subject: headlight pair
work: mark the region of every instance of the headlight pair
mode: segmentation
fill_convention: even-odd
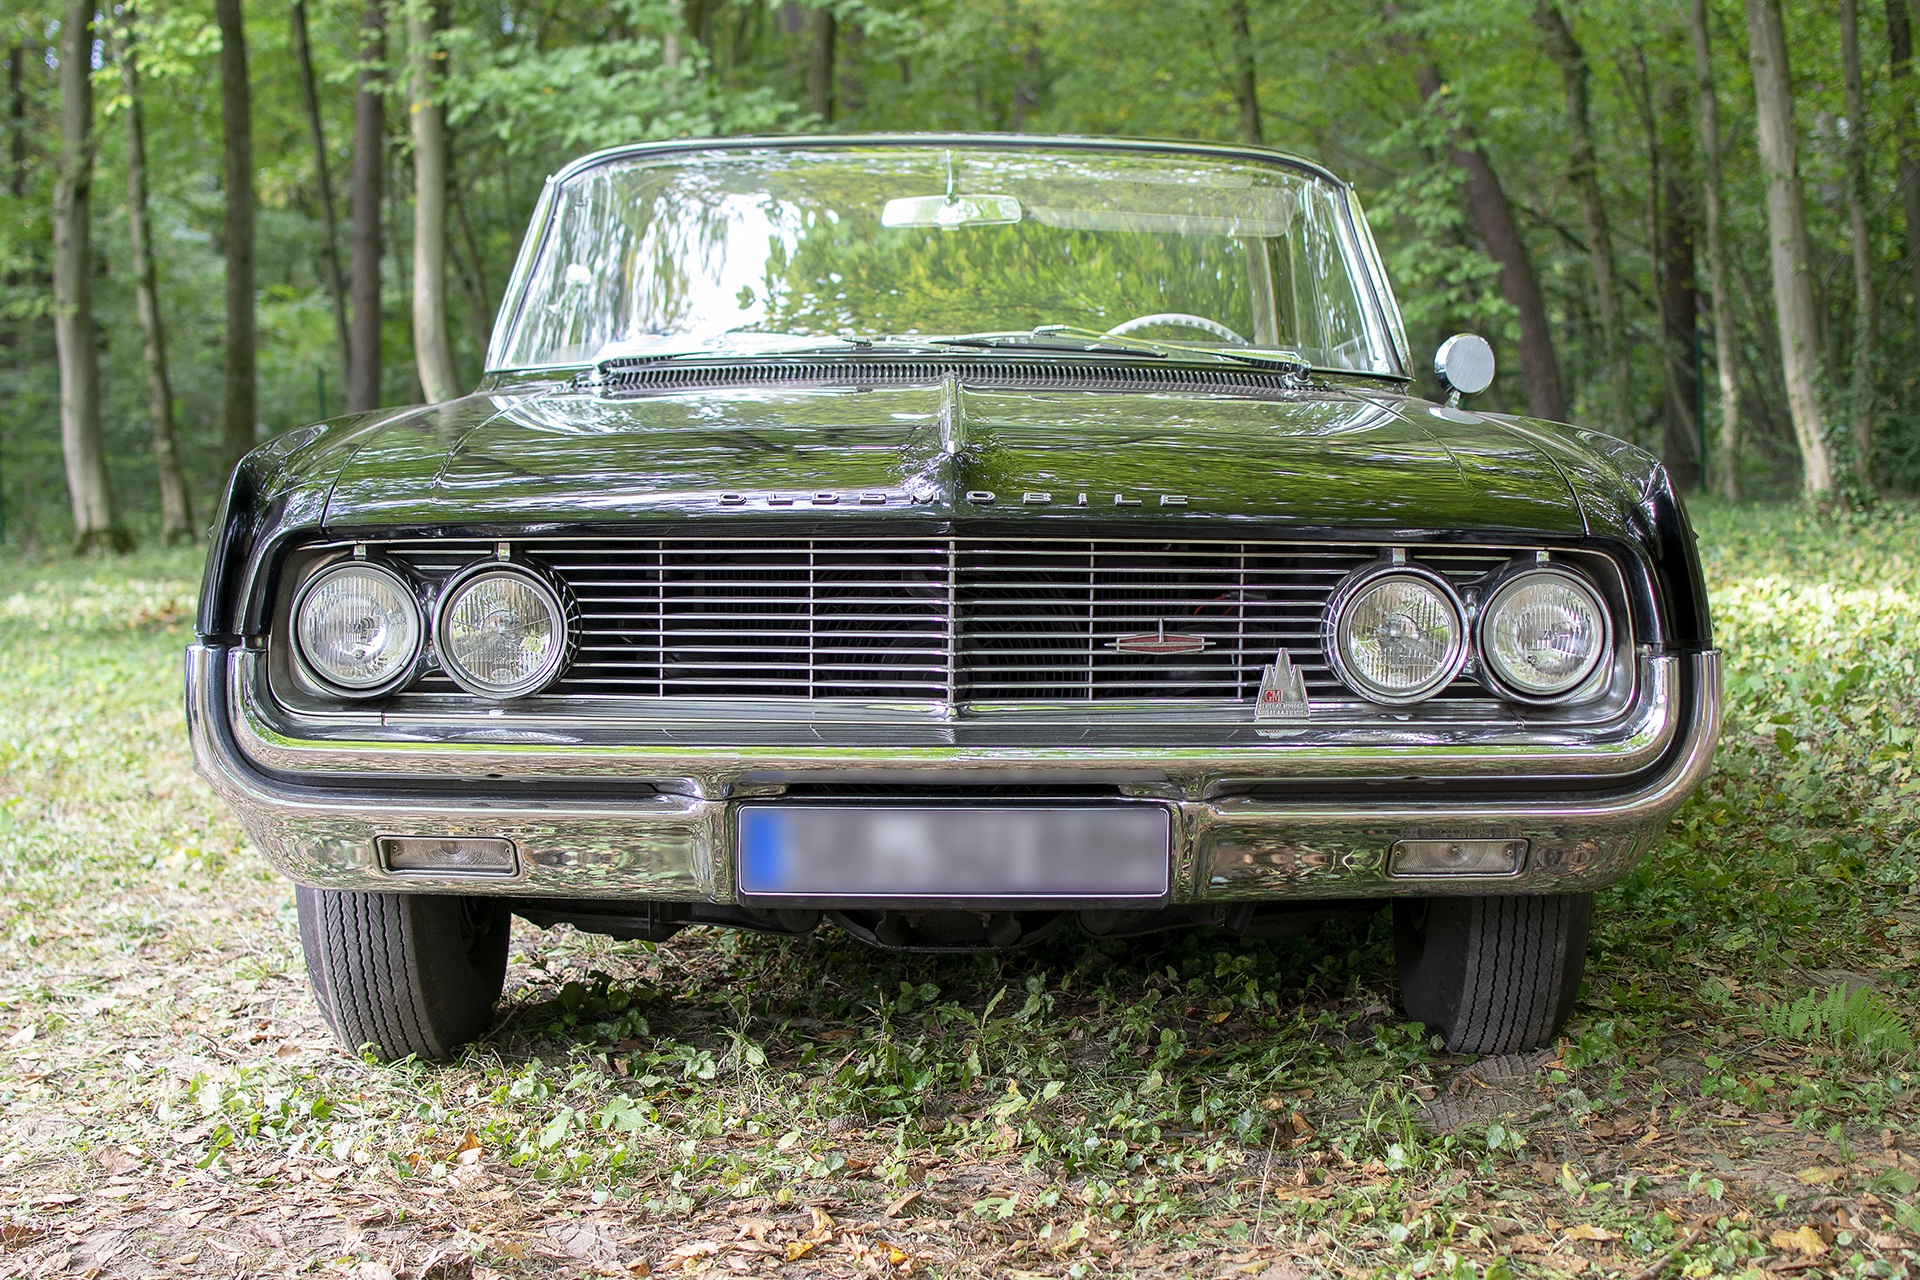
[[[1369,700],[1388,705],[1406,705],[1431,697],[1455,678],[1476,649],[1483,679],[1495,692],[1514,701],[1541,704],[1563,701],[1582,690],[1611,647],[1611,618],[1598,593],[1577,574],[1544,564],[1519,570],[1498,581],[1473,621],[1471,642],[1467,612],[1455,589],[1442,575],[1419,566],[1394,563],[1362,571],[1343,584],[1330,604],[1323,636],[1330,666],[1343,682]]]
[[[454,682],[470,693],[492,699],[521,697],[543,690],[567,665],[575,640],[575,611],[559,587],[526,567],[489,559],[469,566],[445,580],[433,601],[433,634],[440,665]],[[427,628],[422,603],[412,584],[397,571],[374,561],[355,559],[324,568],[301,587],[293,606],[294,640],[301,659],[314,675],[346,696],[366,698],[392,691],[414,675],[424,648]]]

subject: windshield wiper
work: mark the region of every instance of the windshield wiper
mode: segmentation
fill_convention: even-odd
[[[1032,335],[969,335],[946,338],[927,339],[927,343],[945,346],[963,346],[999,350],[1025,350],[1093,354],[1131,354],[1164,358],[1165,354],[1148,344],[1136,344],[1127,339],[1108,339],[1095,334],[1084,340],[1078,335],[1066,335],[1063,340],[1052,338],[1053,330],[1044,334],[1037,330]]]
[[[1150,354],[1165,357],[1172,355],[1196,355],[1304,375],[1310,372],[1311,366],[1295,352],[1280,350],[1261,350],[1206,346],[1102,334],[1068,325],[1050,325],[1035,329],[1034,336],[1059,334],[1085,338],[1112,346],[1124,345],[1124,349],[1137,354]]]

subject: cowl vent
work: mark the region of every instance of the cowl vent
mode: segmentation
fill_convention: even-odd
[[[572,385],[574,391],[591,391],[613,398],[665,391],[734,387],[791,386],[861,386],[935,383],[950,376],[969,386],[1042,389],[1178,390],[1238,394],[1300,391],[1310,385],[1304,377],[1289,371],[1274,371],[993,357],[984,359],[770,359],[656,363],[610,360],[594,372],[577,375]]]

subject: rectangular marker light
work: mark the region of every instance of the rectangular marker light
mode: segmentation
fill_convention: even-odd
[[[1416,839],[1397,841],[1391,848],[1388,874],[1395,876],[1504,876],[1517,874],[1523,865],[1530,843],[1523,839]]]
[[[433,837],[427,838],[382,837],[377,842],[383,865],[394,874],[434,874],[480,876],[508,876],[516,871],[515,846],[506,839]]]

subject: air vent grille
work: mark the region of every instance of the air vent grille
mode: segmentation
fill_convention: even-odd
[[[519,541],[514,549],[563,578],[579,603],[583,629],[577,657],[550,694],[587,696],[991,701],[1152,699],[1245,701],[1256,696],[1262,668],[1284,647],[1317,697],[1343,697],[1320,655],[1321,622],[1328,596],[1348,574],[1377,555],[1376,548],[1260,542],[974,538],[705,538]],[[492,544],[395,544],[389,552],[431,577],[492,553]],[[1415,557],[1463,583],[1481,578],[1510,559],[1510,550],[1414,549]],[[453,693],[452,684],[431,673],[418,688]]]

